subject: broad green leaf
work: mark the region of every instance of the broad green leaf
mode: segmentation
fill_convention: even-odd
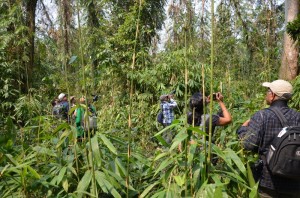
[[[92,139],[91,137],[91,142],[92,150],[94,158],[94,162],[96,162],[96,164],[99,168],[101,165],[101,156],[97,137],[96,134]]]
[[[185,176],[174,176],[174,178],[177,184],[181,187],[184,185],[186,181]]]
[[[98,171],[95,171],[95,177],[98,184],[99,185],[103,192],[108,193],[108,188],[107,190],[105,183],[104,185],[104,180],[106,180],[106,178],[105,174],[102,173]]]
[[[57,184],[59,184],[62,180],[66,172],[67,168],[68,167],[63,167],[59,172],[59,174],[57,178]]]
[[[173,141],[174,142],[170,148],[170,152],[171,151],[175,148],[178,148],[178,145],[189,136],[188,135],[187,133],[180,133],[176,135]]]
[[[224,151],[227,151],[224,153],[228,153],[226,155],[230,157],[233,162],[235,163],[238,168],[243,174],[245,176],[247,176],[246,171],[246,169],[243,163],[236,153],[229,148],[228,148]]]
[[[258,182],[251,188],[251,192],[249,194],[249,198],[258,198],[259,197],[258,194],[258,187],[259,183]]]
[[[117,150],[113,145],[103,134],[99,134],[99,135],[103,142],[107,147],[110,151],[116,155],[117,155]]]
[[[249,162],[247,162],[247,171],[248,181],[251,188],[255,186],[256,182],[255,182],[251,168],[249,164]]]
[[[168,155],[170,155],[166,152],[162,153],[161,153],[154,158],[154,161],[156,161]]]
[[[29,171],[32,175],[33,176],[37,179],[40,179],[41,177],[32,167],[28,165],[27,167]]]
[[[116,198],[121,198],[121,196],[118,192],[110,183],[111,182],[106,181],[108,180],[103,180],[104,184],[105,185],[108,190],[109,188],[110,193]]]
[[[127,176],[127,172],[124,166],[119,158],[115,158],[115,163],[116,167],[119,167],[122,172],[123,175]]]
[[[159,134],[160,135],[156,135],[155,137],[163,146],[168,147],[169,146],[167,142],[163,139],[161,135]]]
[[[175,160],[175,159],[170,158],[172,159],[167,159],[162,162],[155,172],[154,176],[155,175],[159,173],[159,172],[171,164],[173,164]]]
[[[87,170],[84,175],[81,179],[77,187],[77,191],[80,193],[85,192],[88,187],[91,181],[92,177],[91,171],[89,170]]]
[[[160,184],[160,182],[156,182],[150,185],[143,191],[141,195],[139,195],[139,198],[143,198],[143,197],[147,196],[147,195],[152,189],[154,187],[159,184]]]
[[[201,128],[197,127],[188,127],[187,130],[190,130],[196,132],[200,135],[208,136],[208,134],[207,134],[203,131],[199,129]]]
[[[68,180],[66,179],[64,179],[62,183],[63,189],[67,192],[68,192],[69,184],[68,185]]]
[[[14,159],[12,155],[8,154],[5,154],[6,158],[15,166],[19,165],[18,164],[18,162]]]
[[[52,150],[45,147],[44,147],[37,146],[33,147],[33,150],[37,152],[39,154],[44,154],[50,156],[55,157],[57,156],[55,152]]]
[[[221,197],[219,198],[223,197],[222,192],[223,187],[221,186],[219,186],[215,188],[214,196],[212,197]]]

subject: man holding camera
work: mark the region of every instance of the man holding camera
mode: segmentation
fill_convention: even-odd
[[[176,102],[173,98],[174,95],[172,94],[166,94],[168,95],[164,95],[160,96],[161,105],[161,109],[163,114],[163,126],[166,127],[170,125],[174,119],[174,108],[177,107],[177,103]],[[171,143],[173,136],[172,131],[166,131],[165,133],[164,131],[163,137],[169,145]]]

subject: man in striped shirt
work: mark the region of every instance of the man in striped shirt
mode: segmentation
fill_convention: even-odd
[[[177,103],[176,102],[173,98],[173,95],[171,94],[167,94],[169,95],[164,95],[160,96],[161,104],[161,108],[163,115],[163,126],[166,127],[170,125],[174,119],[174,108],[177,107]],[[163,137],[169,145],[171,143],[173,136],[173,134],[171,130],[170,130],[163,132]]]

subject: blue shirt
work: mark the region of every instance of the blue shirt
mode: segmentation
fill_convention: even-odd
[[[174,110],[173,110],[177,105],[176,101],[172,99],[169,100],[171,101],[163,101],[161,104],[162,111],[163,115],[163,124],[166,125],[170,125],[174,119]]]

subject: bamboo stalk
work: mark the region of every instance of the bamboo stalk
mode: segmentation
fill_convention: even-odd
[[[92,174],[92,178],[93,192],[94,197],[97,197],[97,189],[95,173],[94,160],[93,161],[92,146],[91,139],[89,126],[88,115],[88,108],[87,91],[86,82],[84,64],[84,57],[82,41],[81,28],[80,21],[80,17],[79,10],[80,10],[79,6],[79,2],[77,0],[77,15],[79,35],[80,54],[81,64],[83,73],[84,91],[86,100],[85,101],[85,111],[84,122],[87,123],[88,133],[89,150],[90,156],[91,159],[89,160],[91,165]]]
[[[212,14],[211,21],[211,65],[210,80],[211,78],[210,85],[210,97],[212,100],[213,96],[212,97],[213,92],[213,75],[214,57],[214,0],[212,0],[211,3],[211,16]],[[212,135],[212,118],[213,102],[211,101],[209,107],[210,113],[209,118],[210,116],[209,129],[209,134],[208,151],[207,170],[208,175],[207,176],[209,175],[211,163],[211,153]]]
[[[130,101],[128,119],[128,138],[127,157],[127,166],[126,185],[126,194],[127,198],[129,197],[129,179],[130,165],[131,147],[130,148],[131,142],[131,135],[132,123],[131,119],[132,115],[132,109],[133,91],[133,80],[131,77],[130,82]],[[133,74],[133,72],[135,67],[136,53],[136,48],[139,31],[140,14],[141,10],[142,0],[139,0],[138,15],[137,21],[136,24],[136,32],[135,36],[133,53],[132,57],[132,61],[131,70]]]

